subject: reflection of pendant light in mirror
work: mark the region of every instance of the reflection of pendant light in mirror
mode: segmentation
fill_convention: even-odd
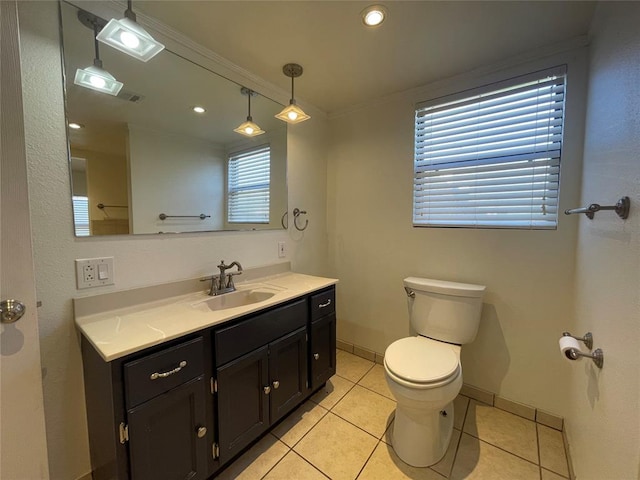
[[[102,68],[103,64],[99,57],[99,52],[98,41],[94,38],[95,52],[95,57],[92,65],[82,69],[77,69],[74,80],[74,84],[110,95],[117,96],[124,84],[116,80],[114,76]],[[91,27],[94,32],[94,37],[97,32],[99,27],[97,18],[80,10],[78,16],[79,20],[84,24]]]
[[[294,78],[302,75],[303,69],[299,64],[287,64],[283,66],[283,73],[287,76],[291,78],[291,95],[290,104],[282,110],[279,114],[275,115],[278,118],[288,123],[295,124],[306,120],[310,118],[296,103],[294,96]]]
[[[248,137],[252,137],[266,133],[257,124],[252,121],[251,112],[251,97],[257,95],[257,93],[245,87],[242,87],[240,92],[248,97],[248,112],[247,121],[238,126],[234,131]]]
[[[112,47],[141,61],[146,62],[156,55],[164,49],[164,45],[157,41],[145,30],[136,22],[136,16],[132,9],[132,1],[128,0],[128,7],[125,13],[125,18],[118,20],[112,18],[97,36],[98,40]]]

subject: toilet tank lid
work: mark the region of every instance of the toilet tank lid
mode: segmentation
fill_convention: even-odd
[[[415,277],[408,277],[404,279],[404,286],[417,290],[447,295],[476,298],[483,297],[487,286],[462,283],[440,280]]]

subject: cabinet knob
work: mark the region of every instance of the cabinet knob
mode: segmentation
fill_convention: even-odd
[[[204,438],[207,432],[207,428],[203,426],[202,426],[197,429],[197,434],[198,438]]]
[[[319,353],[315,353],[314,352],[313,357],[315,360],[319,360],[320,356]]]
[[[265,394],[269,394],[271,390],[271,387],[269,386],[264,386],[263,389]]]
[[[274,389],[278,389],[280,385],[279,381],[273,381],[272,385]]]

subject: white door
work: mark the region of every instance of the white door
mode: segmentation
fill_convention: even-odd
[[[0,480],[37,480],[49,478],[45,428],[38,328],[27,185],[27,177],[22,102],[17,9],[17,2],[1,0],[0,5],[0,127],[1,133],[0,156],[1,165],[0,172],[0,300],[16,299],[26,306],[24,315],[14,323],[2,323],[0,338]]]

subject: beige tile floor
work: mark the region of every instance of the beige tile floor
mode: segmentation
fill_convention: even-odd
[[[313,480],[320,479],[347,480],[389,480],[404,479],[427,480],[460,479],[521,480],[563,480],[569,476],[561,432],[461,395],[454,402],[454,429],[451,444],[444,458],[431,468],[415,468],[404,463],[398,458],[390,444],[390,434],[394,416],[395,402],[386,384],[383,366],[340,350],[337,354],[337,373],[325,386],[219,475],[220,480]]]

